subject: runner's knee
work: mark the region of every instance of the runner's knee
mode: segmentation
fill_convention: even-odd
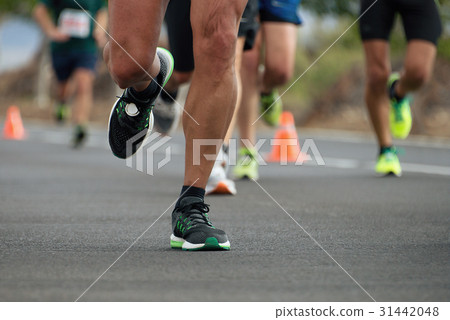
[[[93,85],[91,81],[79,81],[77,84],[77,93],[80,95],[89,95],[92,93],[93,89]]]
[[[266,71],[271,80],[275,86],[280,86],[285,84],[292,78],[293,70],[283,65],[267,65],[266,67]]]
[[[367,78],[368,84],[371,88],[385,90],[388,79],[390,75],[390,71],[389,68],[385,68],[380,66],[369,66],[367,74]]]
[[[195,68],[206,68],[211,76],[218,76],[218,77],[228,70],[233,63],[235,51],[235,45],[237,37],[237,33],[236,26],[227,17],[222,15],[223,16],[214,17],[218,20],[211,19],[204,24],[201,32],[194,44],[195,60]]]
[[[149,70],[151,69],[155,56],[155,50],[140,50],[142,51],[133,50],[127,51],[129,55],[122,49],[117,47],[115,52],[112,46],[108,66],[111,76],[119,86],[123,89],[131,86],[137,82],[149,79]]]
[[[252,49],[253,50],[245,51],[243,53],[241,67],[241,73],[246,73],[247,78],[251,75],[257,75],[259,67],[259,51]]]
[[[92,71],[84,69],[77,69],[74,75],[78,94],[89,94],[91,93],[93,89],[94,75]]]
[[[411,66],[411,65],[405,67],[405,73],[404,78],[412,88],[419,88],[427,82],[428,82],[431,76],[431,70],[427,70],[427,68],[421,65],[417,65]]]

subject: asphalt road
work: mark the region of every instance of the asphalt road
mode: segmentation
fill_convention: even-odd
[[[67,147],[68,129],[27,124],[29,138],[25,141],[0,141],[0,301],[158,301],[450,301],[449,229],[450,205],[450,143],[442,142],[409,140],[401,145],[404,174],[401,178],[375,177],[372,170],[376,149],[373,139],[339,132],[300,132],[301,139],[312,138],[325,162],[325,166],[314,165],[314,160],[303,166],[281,166],[273,164],[260,168],[260,181],[238,181],[238,196],[209,196],[206,201],[211,204],[211,216],[215,225],[227,231],[233,249],[229,252],[182,252],[169,249],[171,207],[181,187],[183,168],[183,141],[180,133],[156,151],[158,162],[164,158],[166,147],[171,145],[172,160],[151,176],[126,166],[125,162],[114,158],[108,149],[104,131],[94,130],[87,147],[76,151]],[[267,151],[271,145],[265,144],[262,149]]]

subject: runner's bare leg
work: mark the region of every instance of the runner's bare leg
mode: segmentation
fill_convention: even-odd
[[[371,120],[379,145],[385,147],[392,145],[392,139],[389,122],[390,102],[387,93],[387,84],[391,71],[391,66],[389,56],[389,45],[387,41],[383,40],[368,40],[363,42],[366,59],[366,74],[367,74],[365,98],[368,110]]]
[[[261,32],[258,32],[253,48],[243,53],[241,70],[242,90],[243,94],[241,100],[241,105],[239,109],[237,118],[241,142],[239,146],[244,147],[242,140],[248,140],[253,146],[256,142],[256,125],[252,125],[257,118],[260,95],[260,79],[258,70],[259,66],[259,56],[261,45]]]
[[[92,108],[93,98],[93,86],[95,75],[91,70],[83,69],[78,69],[74,74],[74,79],[76,87],[76,95],[75,104],[73,110],[73,120],[74,124],[79,125],[86,125],[89,119],[90,112]]]
[[[190,88],[185,107],[187,112],[195,119],[196,123],[185,113],[183,117],[183,125],[186,141],[185,175],[184,186],[192,185],[204,189],[215,161],[205,159],[204,154],[217,155],[219,146],[203,146],[199,155],[194,155],[193,151],[194,139],[218,139],[223,140],[234,112],[237,93],[237,85],[234,64],[237,33],[239,22],[247,2],[246,0],[218,0],[212,1],[192,0],[191,7],[191,21],[194,39],[194,53],[195,67]],[[200,165],[195,165],[193,156],[199,157]]]
[[[156,55],[156,50],[162,23],[168,0],[153,0],[149,1],[133,0],[109,0],[110,34],[112,39],[106,46],[104,52],[104,57],[112,77],[121,88],[133,87],[137,91],[141,91],[148,87],[152,77],[156,77],[159,72],[160,64],[158,57]]]
[[[397,94],[401,97],[405,96],[409,92],[416,91],[427,82],[428,82],[431,76],[437,51],[436,46],[430,42],[422,40],[411,40],[408,44],[402,75],[395,88]]]
[[[269,93],[276,87],[286,84],[292,77],[294,71],[295,57],[297,42],[298,27],[295,24],[283,22],[264,22],[262,25],[262,32],[264,40],[265,52],[265,70],[263,75],[262,90],[263,93]]]

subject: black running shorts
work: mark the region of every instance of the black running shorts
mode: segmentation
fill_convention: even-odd
[[[174,58],[174,70],[182,72],[188,72],[194,70],[193,43],[193,36],[190,21],[190,1],[186,0],[171,0],[168,5],[165,18],[168,34],[170,50]]]
[[[244,50],[249,50],[253,48],[254,43],[259,27],[259,23],[257,19],[259,8],[258,0],[249,0],[245,9],[239,26],[238,37],[245,37]]]
[[[194,70],[193,43],[193,39],[192,30],[190,22],[190,0],[171,0],[168,5],[165,18],[168,34],[170,50],[174,58],[174,70],[182,72],[188,72]],[[239,28],[238,37],[246,36],[244,50],[252,49],[259,26],[257,19],[258,9],[258,0],[249,0],[244,12]]]
[[[362,40],[381,39],[388,41],[395,19],[397,13],[401,16],[407,40],[419,39],[431,42],[436,45],[442,31],[441,21],[437,4],[434,0],[379,0],[374,4],[375,0],[360,0],[361,6],[361,14],[363,14],[360,20],[360,32]]]
[[[91,70],[90,71],[95,74],[96,70],[96,66],[98,58],[98,54],[94,52],[78,52],[75,50],[68,52],[63,51],[61,52],[57,51],[53,51],[51,55],[52,59],[52,65],[55,72],[57,78],[59,82],[64,82],[68,80],[73,74],[76,70],[81,69]]]

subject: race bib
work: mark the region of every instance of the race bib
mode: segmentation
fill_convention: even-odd
[[[85,12],[81,10],[71,9],[64,9],[61,13],[59,18],[58,25],[59,30],[64,33],[72,37],[79,38],[87,38],[90,33],[90,25],[91,21],[89,17]]]

